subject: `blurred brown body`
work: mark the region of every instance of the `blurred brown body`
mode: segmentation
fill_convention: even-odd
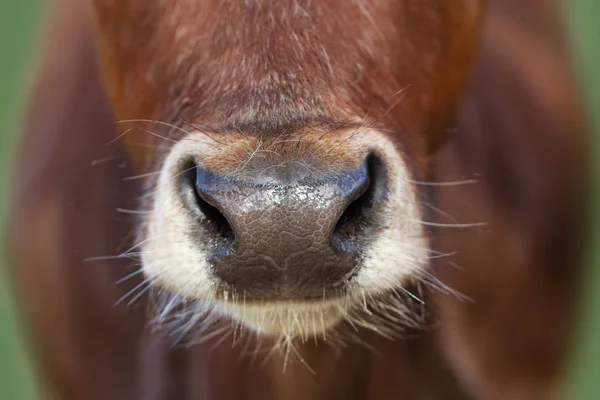
[[[152,157],[148,135],[140,136],[128,150],[121,140],[107,146],[117,135],[114,119],[154,118],[168,121],[173,113],[223,126],[221,119],[241,121],[240,129],[276,131],[294,124],[295,118],[310,118],[323,104],[303,107],[304,116],[278,105],[259,110],[269,123],[258,124],[235,113],[254,100],[234,92],[226,99],[215,97],[209,81],[200,86],[201,116],[191,112],[199,106],[185,92],[185,79],[202,81],[186,63],[184,53],[148,33],[144,45],[128,37],[126,26],[149,30],[161,22],[162,10],[122,7],[119,15],[109,7],[98,6],[102,33],[98,42],[106,79],[100,78],[91,11],[80,2],[61,1],[28,113],[18,165],[11,240],[16,287],[43,383],[44,398],[72,399],[550,399],[558,387],[574,325],[586,194],[585,137],[556,5],[543,1],[488,1],[481,37],[459,37],[457,43],[480,40],[478,56],[473,72],[459,44],[445,79],[427,81],[438,98],[418,100],[440,105],[421,115],[418,101],[402,103],[383,121],[390,130],[425,129],[432,134],[425,140],[418,136],[406,142],[426,181],[443,182],[477,179],[477,184],[428,187],[427,200],[453,217],[432,213],[429,218],[441,224],[483,222],[488,226],[480,229],[435,228],[431,231],[433,250],[456,254],[435,260],[432,267],[440,281],[475,301],[463,301],[436,290],[427,295],[427,306],[434,320],[433,328],[405,340],[388,341],[371,333],[358,333],[369,346],[351,345],[338,352],[326,346],[307,345],[301,350],[316,374],[312,375],[301,363],[294,364],[283,373],[277,357],[262,365],[225,341],[213,351],[211,342],[191,348],[174,348],[148,331],[144,297],[132,307],[112,305],[140,281],[118,286],[113,284],[128,273],[132,263],[122,259],[85,263],[86,258],[117,253],[131,247],[135,218],[116,210],[135,208],[140,189],[136,180],[124,180]],[[378,91],[377,82],[390,80],[374,66],[365,65],[368,76],[362,88],[344,93],[345,110],[363,101],[374,115],[386,114],[389,104],[382,100],[395,94]],[[159,81],[145,80],[145,66],[170,49],[169,61],[181,54],[180,70],[158,63],[153,68],[170,70]],[[446,135],[437,134],[449,125],[457,100],[455,86],[470,78],[470,91],[458,115],[456,129]],[[236,67],[219,64],[217,51],[204,60],[207,70]],[[352,54],[346,49],[347,56],[330,54],[334,61],[352,63]],[[426,21],[408,21],[404,29],[424,28]],[[124,44],[118,51],[108,45],[113,34]],[[419,84],[417,76],[388,87]],[[128,76],[123,65],[137,65],[140,72]],[[320,64],[307,62],[307,81]],[[327,77],[316,77],[312,85],[328,86]],[[117,117],[109,110],[107,86]],[[180,19],[194,14],[182,7]],[[285,49],[285,42],[274,42],[275,50]],[[352,26],[340,37],[354,35]],[[308,100],[298,92],[296,102]]]

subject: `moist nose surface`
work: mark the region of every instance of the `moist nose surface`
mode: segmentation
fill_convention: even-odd
[[[344,210],[369,187],[369,179],[366,162],[354,170],[317,180],[303,178],[295,181],[289,179],[289,174],[279,183],[272,180],[266,184],[244,181],[237,181],[214,174],[198,165],[196,177],[196,187],[199,197],[221,213],[233,231],[234,239],[215,245],[209,259],[216,275],[239,293],[252,297],[308,297],[323,296],[351,275],[357,264],[357,251],[350,241],[332,241],[333,232]]]

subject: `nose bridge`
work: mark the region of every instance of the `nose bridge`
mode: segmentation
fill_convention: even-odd
[[[346,206],[342,190],[332,182],[315,186],[303,184],[280,187],[237,187],[230,191],[216,194],[223,213],[230,222],[237,237],[237,243],[240,248],[245,247],[262,250],[264,254],[274,253],[273,258],[281,258],[292,248],[304,243],[308,246],[326,244],[339,216]],[[285,263],[285,258],[280,261]]]

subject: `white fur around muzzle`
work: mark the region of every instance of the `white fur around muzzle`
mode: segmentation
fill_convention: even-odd
[[[419,277],[426,266],[428,255],[428,244],[423,230],[416,192],[406,163],[401,154],[384,134],[376,130],[370,130],[343,143],[347,146],[362,153],[376,153],[386,165],[388,176],[388,194],[384,208],[387,224],[362,252],[356,274],[343,298],[309,301],[273,301],[265,303],[247,303],[239,298],[235,301],[217,298],[216,293],[219,282],[207,260],[208,243],[190,235],[188,227],[195,222],[182,203],[175,179],[180,170],[181,160],[187,158],[202,159],[203,155],[214,152],[214,144],[210,138],[200,132],[191,133],[172,147],[161,168],[151,210],[141,239],[142,267],[146,276],[158,287],[186,299],[200,301],[212,308],[212,312],[241,324],[255,331],[271,335],[320,335],[344,319],[350,319],[373,298],[378,298]]]

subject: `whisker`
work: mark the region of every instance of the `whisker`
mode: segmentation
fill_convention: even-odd
[[[402,286],[401,285],[397,288],[414,300],[423,305],[425,305],[425,304],[424,300],[423,300]]]
[[[196,340],[194,340],[186,344],[185,347],[187,348],[202,344],[212,339],[217,336],[222,334],[230,330],[230,326],[225,326],[214,330],[210,333]],[[228,333],[231,334],[231,332]]]
[[[215,351],[222,343],[231,336],[232,332],[230,331],[223,335],[221,339],[220,339],[212,346],[208,349],[208,352],[211,353]]]
[[[122,120],[116,121],[117,124],[128,123],[149,123],[163,125],[182,132],[187,135],[191,134],[190,133],[182,128],[172,124],[165,122],[157,120],[143,119],[125,119],[127,120]]]
[[[115,282],[115,285],[118,285],[134,277],[143,273],[145,271],[141,268],[131,273],[120,279]]]
[[[195,122],[190,123],[185,120],[181,117],[180,118],[184,123],[185,124],[190,126],[196,130],[197,132],[201,133],[209,138],[215,142],[220,144],[224,146],[228,145],[227,144],[217,140],[206,132],[207,131],[199,129],[194,125],[200,125],[205,127],[211,130],[216,132],[217,131],[208,125],[203,123]]]
[[[473,184],[477,184],[478,180],[474,179],[471,179],[467,180],[452,181],[444,182],[432,182],[412,180],[408,180],[409,182],[417,185],[426,186],[438,187],[451,186],[456,186]]]
[[[82,261],[86,262],[103,261],[107,260],[126,259],[135,259],[126,254],[119,254],[119,255],[99,256],[86,258]]]
[[[148,281],[148,285],[140,291],[139,290],[138,294],[133,297],[127,304],[127,306],[131,306],[132,305],[153,286],[151,281]]]
[[[116,211],[122,213],[127,214],[142,215],[146,215],[152,213],[152,211],[150,210],[136,210],[120,208],[117,208]]]
[[[464,268],[455,262],[451,261],[448,261],[447,263],[456,269],[462,271],[464,271]]]
[[[457,224],[460,224],[460,222],[454,217],[448,213],[433,205],[427,202],[423,202],[424,205],[434,211],[443,216],[444,216],[449,219],[453,222]]]
[[[426,271],[423,271],[424,275],[424,279],[422,279],[422,282],[433,288],[434,288],[446,294],[451,295],[462,301],[466,301],[470,302],[475,303],[475,300],[465,295],[450,287],[443,282],[432,274]]]
[[[133,252],[131,251],[151,241],[158,239],[158,237],[150,237],[145,239],[134,245],[122,253],[117,255],[99,256],[93,257],[89,257],[82,260],[85,262],[102,261],[106,260],[125,259],[130,259],[132,255],[141,254],[137,252]]]
[[[435,227],[458,228],[463,228],[484,227],[488,225],[488,224],[484,222],[478,223],[452,224],[450,223],[440,223],[427,221],[417,220],[411,219],[411,221],[427,226]]]
[[[123,178],[123,181],[128,181],[132,180],[141,179],[155,175],[160,174],[161,171],[153,171],[155,172],[151,172]]]
[[[107,157],[91,161],[90,165],[92,166],[92,167],[97,165],[103,163],[117,159],[119,157],[114,156],[110,156],[108,157]]]
[[[129,291],[113,304],[113,307],[115,307],[122,303],[122,302],[141,288],[145,285],[151,286],[152,277],[149,277],[141,282]],[[148,289],[144,289],[144,291],[146,290]],[[130,305],[129,302],[128,305]]]
[[[459,253],[460,252],[456,251],[454,252],[446,253],[442,254],[438,254],[433,256],[428,256],[427,259],[430,260],[442,258],[449,257],[455,255]]]
[[[130,132],[137,128],[139,126],[136,126],[129,128],[115,138],[106,143],[107,146],[112,144],[118,141]]]
[[[177,143],[177,140],[172,139],[165,136],[160,135],[154,132],[144,128],[138,128],[138,129],[147,133],[155,137],[168,141],[173,143]]]

